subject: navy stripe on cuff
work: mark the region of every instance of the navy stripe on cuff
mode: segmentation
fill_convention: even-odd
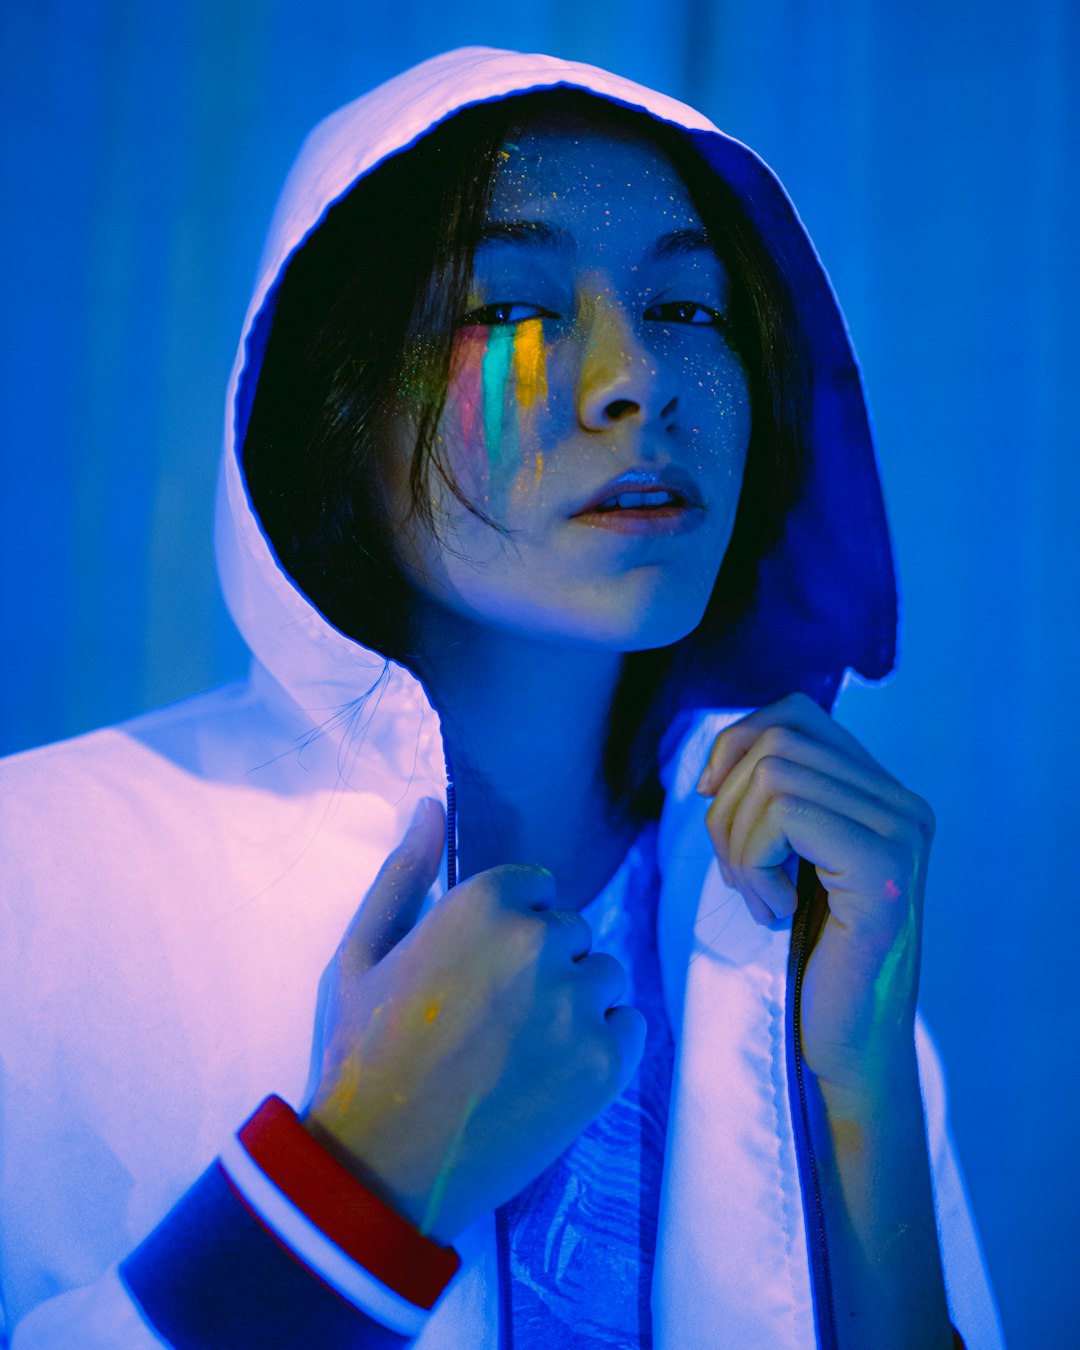
[[[399,1350],[413,1342],[372,1320],[310,1271],[250,1212],[217,1163],[210,1167],[152,1233],[120,1266],[121,1276],[156,1333],[177,1350],[295,1350],[301,1346],[318,1346],[322,1350]]]

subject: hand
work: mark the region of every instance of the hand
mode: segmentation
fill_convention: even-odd
[[[828,916],[809,960],[802,988],[801,1019],[804,1057],[822,1085],[859,1093],[888,1081],[894,1066],[912,1057],[926,867],[935,825],[931,807],[889,775],[847,731],[804,694],[795,694],[760,709],[726,728],[716,739],[697,789],[714,797],[705,821],[726,881],[740,891],[752,915],[763,924],[795,913],[796,891],[783,866],[795,853],[812,863],[828,896]]]
[[[592,954],[589,924],[575,912],[557,910],[553,876],[539,867],[512,865],[490,868],[455,887],[417,924],[416,917],[439,871],[445,822],[439,802],[424,799],[402,844],[388,857],[330,965],[326,1010],[315,1036],[322,1074],[304,1124],[421,1230],[448,1244],[471,1221],[510,1199],[552,1163],[625,1086],[637,1066],[644,1045],[645,1019],[635,1008],[615,1005],[625,986],[624,968],[609,954]]]

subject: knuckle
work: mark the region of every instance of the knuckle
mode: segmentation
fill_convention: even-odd
[[[767,755],[789,755],[796,741],[796,734],[788,727],[784,725],[773,725],[764,731],[761,738],[761,744]]]
[[[916,794],[912,794],[912,813],[917,828],[923,842],[930,842],[936,833],[937,824],[936,815],[929,802]]]
[[[800,798],[792,791],[778,791],[773,798],[776,809],[785,814],[796,813],[803,805]]]
[[[751,774],[751,781],[761,787],[771,790],[779,789],[787,779],[787,769],[788,761],[775,753],[766,753],[759,759]]]
[[[626,988],[627,976],[625,968],[619,960],[609,953],[598,952],[589,954],[576,963],[583,973],[589,974],[602,988],[612,1003],[616,1002]]]

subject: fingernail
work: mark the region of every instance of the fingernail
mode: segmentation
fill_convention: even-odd
[[[704,770],[697,783],[695,790],[698,794],[704,796],[709,795],[708,787],[706,786],[708,779],[708,770]]]

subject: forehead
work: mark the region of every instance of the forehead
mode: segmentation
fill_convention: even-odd
[[[703,227],[683,179],[665,154],[645,135],[593,128],[582,122],[561,121],[553,123],[531,123],[504,143],[493,181],[489,218],[495,221],[511,219],[555,220],[581,232],[619,230],[655,234]]]

